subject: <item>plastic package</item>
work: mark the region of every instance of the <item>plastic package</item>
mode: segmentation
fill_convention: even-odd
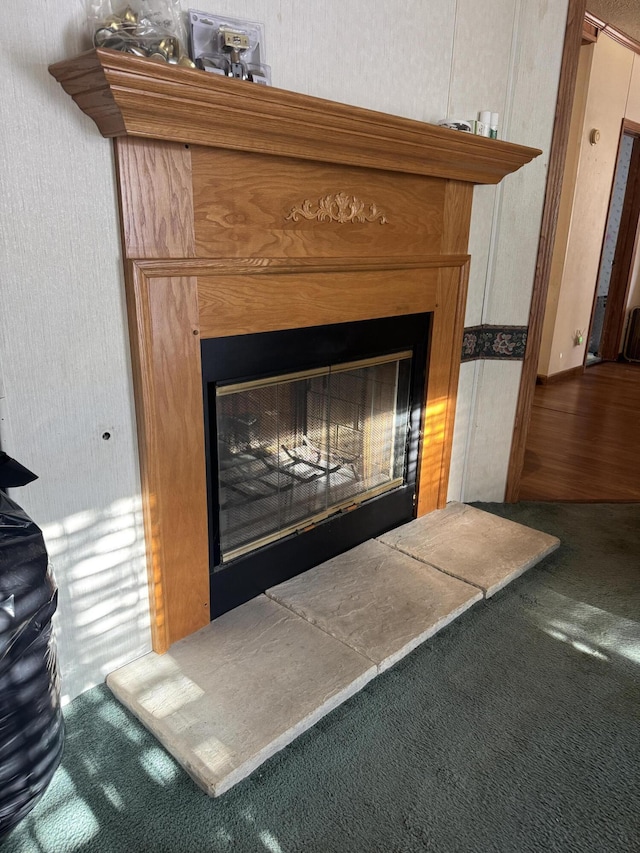
[[[194,67],[186,49],[187,40],[179,0],[88,0],[88,21],[94,45],[121,51],[160,62],[190,67]]]
[[[48,564],[48,557],[41,531],[19,506],[0,490],[0,839],[25,817],[44,793],[61,759],[64,734],[57,663],[51,621],[57,605],[57,592]],[[7,476],[11,477],[11,485],[21,485],[36,477],[5,454],[0,455],[0,489],[7,488]],[[20,480],[18,467],[29,476]]]
[[[248,81],[264,85],[271,85],[271,68],[265,64],[264,31],[262,24],[211,14],[190,9],[188,14],[191,57],[198,68],[207,72]]]
[[[472,122],[462,119],[446,119],[438,122],[438,125],[444,127],[460,131],[474,133]]]

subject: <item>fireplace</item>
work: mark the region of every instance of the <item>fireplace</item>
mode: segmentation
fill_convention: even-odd
[[[419,435],[425,388],[430,314],[424,314],[212,339],[202,341],[202,373],[204,397],[208,497],[211,612],[213,618],[280,582],[415,517],[417,456]]]
[[[542,152],[536,150],[294,93],[174,67],[100,48],[50,67],[51,72],[106,137],[114,137],[139,446],[153,644],[156,653],[207,624],[219,593],[208,585],[212,568],[270,550],[263,537],[244,555],[234,541],[224,544],[217,564],[208,513],[206,443],[210,438],[209,396],[203,405],[203,366],[206,371],[208,342],[309,329],[427,314],[430,318],[429,355],[419,423],[409,436],[415,451],[414,481],[405,473],[399,485],[390,460],[370,469],[392,484],[385,495],[373,495],[367,485],[354,513],[374,513],[382,500],[404,494],[418,517],[446,504],[469,260],[467,249],[473,184],[495,184]],[[306,366],[248,369],[236,382],[318,368],[340,372],[346,363],[381,355],[400,356],[413,345],[396,346],[384,333],[377,351]],[[340,456],[346,469],[369,441],[367,427],[351,444],[331,450],[295,436],[283,443],[294,457],[313,452],[324,471]],[[351,515],[339,494],[335,505],[320,510],[308,523],[318,530]],[[250,433],[240,439],[240,415],[229,448],[256,445]],[[276,532],[282,544],[299,541],[291,521]],[[310,397],[303,391],[284,406],[310,407]],[[237,379],[227,375],[210,380],[222,386]],[[362,460],[355,480],[368,481]],[[271,441],[272,459],[285,451]],[[398,357],[395,376],[400,380],[403,358]]]

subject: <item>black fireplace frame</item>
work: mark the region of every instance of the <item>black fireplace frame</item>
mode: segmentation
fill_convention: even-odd
[[[433,316],[430,312],[360,321],[252,334],[204,339],[201,348],[209,534],[211,619],[257,596],[267,589],[414,518],[419,439],[423,402],[426,398],[426,383]],[[411,349],[413,355],[410,383],[410,411],[406,469],[402,486],[363,502],[354,509],[337,513],[302,533],[295,533],[221,565],[220,555],[215,391],[216,385],[240,382],[382,356]]]

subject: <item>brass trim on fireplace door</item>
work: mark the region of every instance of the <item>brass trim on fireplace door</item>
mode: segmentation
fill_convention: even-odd
[[[216,397],[222,397],[237,393],[241,391],[247,391],[300,380],[314,378],[325,375],[401,361],[413,357],[411,350],[393,353],[351,362],[342,362],[336,365],[329,365],[303,371],[292,372],[243,382],[216,385]]]
[[[400,352],[387,354],[377,357],[350,362],[342,362],[339,364],[331,367],[331,372],[335,373],[348,371],[353,369],[357,369],[369,366],[374,366],[397,361],[401,361],[414,356],[411,350],[406,350]]]
[[[333,516],[341,512],[349,511],[356,508],[366,501],[397,488],[403,485],[404,481],[402,478],[395,478],[391,481],[350,498],[310,517],[305,518],[303,522],[289,526],[269,535],[253,541],[247,545],[236,548],[224,553],[221,559],[221,567],[230,561],[293,534],[302,532],[311,528]]]

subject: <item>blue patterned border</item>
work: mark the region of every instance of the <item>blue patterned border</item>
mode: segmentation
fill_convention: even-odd
[[[480,359],[500,359],[523,360],[526,347],[528,327],[518,326],[502,326],[480,325],[465,328],[464,332],[461,358],[462,362]]]

